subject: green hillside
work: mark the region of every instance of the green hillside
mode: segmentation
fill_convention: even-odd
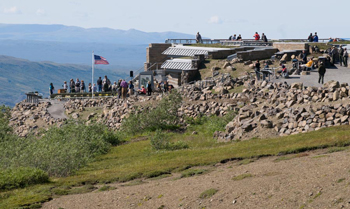
[[[49,62],[34,62],[27,60],[6,56],[0,56],[0,80],[1,84],[0,99],[0,104],[4,104],[9,106],[13,106],[16,103],[23,100],[26,92],[37,91],[44,94],[44,98],[48,96],[49,83],[53,83],[57,91],[63,85],[63,81],[69,82],[70,78],[84,80],[87,84],[91,82],[91,66],[78,65],[72,64],[60,64]],[[102,76],[107,75],[111,81],[115,81],[120,78],[125,78],[128,76],[128,72],[122,73],[115,71],[96,68],[95,73],[96,81],[98,76]]]

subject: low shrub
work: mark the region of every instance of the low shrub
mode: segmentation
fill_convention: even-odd
[[[157,150],[165,149],[166,150],[174,150],[185,149],[189,147],[188,144],[183,141],[170,142],[169,136],[160,129],[159,129],[157,130],[156,130],[154,135],[151,137],[150,142],[152,147]]]
[[[209,189],[201,193],[199,197],[202,199],[209,198],[211,197],[219,191],[216,189]]]
[[[7,190],[17,188],[22,188],[31,185],[41,183],[46,183],[49,181],[49,177],[47,173],[42,170],[36,168],[20,167],[19,168],[7,169],[0,171],[0,190]]]
[[[29,167],[38,168],[45,171],[51,176],[68,176],[83,166],[88,162],[93,160],[98,155],[106,153],[109,149],[111,144],[116,145],[120,143],[121,141],[115,133],[109,131],[105,126],[98,124],[87,126],[79,122],[69,121],[61,127],[52,127],[44,133],[44,135],[39,139],[32,136],[25,138],[16,137],[11,140],[6,140],[0,141],[0,167],[4,169],[8,168],[25,167]]]
[[[154,108],[150,107],[146,108],[142,113],[136,114],[131,114],[127,119],[123,120],[121,130],[131,135],[132,135],[146,131],[154,131],[158,129],[166,130],[167,129],[174,129],[178,128],[178,123],[180,119],[177,114],[178,109],[181,105],[182,99],[181,95],[176,91],[174,90],[162,99]]]

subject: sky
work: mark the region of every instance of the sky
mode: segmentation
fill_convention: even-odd
[[[350,0],[344,0],[331,1],[321,0],[295,0],[291,1],[271,0],[195,0],[178,0],[174,1],[160,0],[9,0],[0,0],[0,23],[15,24],[59,24],[89,28],[105,27],[124,30],[135,29],[147,32],[157,32],[172,31],[193,34],[200,32],[203,37],[224,39],[234,34],[242,34],[242,38],[252,38],[255,32],[266,34],[268,38],[306,38],[311,33],[318,32],[319,38],[335,37],[340,38],[350,38],[349,16]]]

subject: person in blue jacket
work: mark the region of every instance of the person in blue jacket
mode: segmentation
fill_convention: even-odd
[[[315,34],[313,38],[313,42],[318,42],[318,36],[316,31]]]

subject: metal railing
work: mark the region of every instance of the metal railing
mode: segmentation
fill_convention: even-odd
[[[235,43],[239,44],[243,42],[244,44],[244,42],[257,41],[254,39],[242,39],[242,41],[233,40],[223,39],[202,39],[202,44],[222,44],[224,45],[230,43]],[[174,44],[197,44],[196,39],[167,39],[166,38],[165,43]],[[268,42],[266,43],[276,42],[308,42],[308,40],[306,39],[268,39]],[[328,42],[329,39],[321,38],[323,39],[318,39],[320,43],[324,43]],[[257,43],[265,43],[260,41]]]
[[[175,44],[195,44],[197,43],[196,39],[168,39],[164,41],[166,42],[164,43]],[[220,41],[224,39],[202,39],[202,44],[220,44]]]

